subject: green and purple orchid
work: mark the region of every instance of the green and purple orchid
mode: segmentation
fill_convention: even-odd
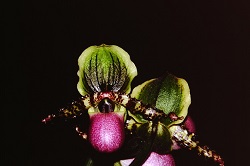
[[[188,108],[191,102],[190,92],[188,84],[185,80],[168,73],[163,74],[163,76],[149,80],[136,87],[131,91],[131,82],[137,74],[137,70],[128,53],[118,46],[101,44],[100,46],[92,46],[83,51],[78,60],[79,70],[77,73],[79,77],[79,81],[77,85],[77,89],[82,96],[73,102],[68,106],[59,110],[59,113],[50,115],[42,121],[46,123],[56,118],[65,119],[75,119],[87,112],[90,122],[87,128],[82,129],[80,123],[76,127],[76,131],[82,138],[90,143],[96,153],[117,156],[112,160],[111,165],[122,166],[128,165],[135,166],[174,166],[175,163],[170,151],[183,147],[195,150],[200,154],[213,160],[221,166],[224,166],[224,162],[220,156],[205,146],[201,146],[198,142],[194,140],[194,125],[188,114]],[[98,162],[96,157],[90,157],[85,165],[97,165]]]

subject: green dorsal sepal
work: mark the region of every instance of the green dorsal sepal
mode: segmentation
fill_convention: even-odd
[[[169,126],[173,124],[177,124],[181,123],[186,116],[188,112],[188,108],[191,102],[190,92],[189,87],[187,83],[184,79],[176,77],[171,74],[167,73],[161,77],[149,80],[138,86],[133,89],[131,96],[137,99],[142,101],[144,104],[148,104],[158,109],[163,111],[167,115],[172,112],[176,114],[179,117],[183,117],[183,119],[180,119],[176,121],[172,121],[168,118],[161,121],[164,125]]]
[[[79,81],[77,85],[78,90],[81,95],[91,94],[95,92],[103,92],[108,91],[119,92],[128,94],[131,90],[131,83],[133,79],[137,74],[137,70],[135,64],[131,61],[128,53],[121,48],[117,46],[113,45],[107,45],[103,44],[99,46],[91,46],[84,50],[80,56],[78,60],[79,70],[77,73],[79,77]]]

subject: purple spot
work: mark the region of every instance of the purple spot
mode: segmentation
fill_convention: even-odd
[[[195,133],[196,131],[195,125],[194,122],[190,116],[187,116],[186,120],[184,121],[184,125],[190,133]]]

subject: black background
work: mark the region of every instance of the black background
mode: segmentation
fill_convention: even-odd
[[[7,77],[2,81],[7,84],[3,89],[5,101],[2,109],[4,121],[4,134],[6,150],[1,151],[9,165],[30,165],[39,166],[62,165],[83,165],[86,147],[84,142],[78,137],[73,128],[66,123],[46,126],[40,122],[47,114],[55,113],[57,109],[79,97],[76,87],[78,79],[76,73],[78,69],[77,60],[82,51],[91,45],[108,44],[114,44],[120,46],[129,53],[138,70],[138,75],[133,82],[133,87],[151,78],[155,78],[167,71],[186,79],[190,86],[192,101],[189,112],[196,124],[198,139],[203,143],[216,150],[225,160],[226,165],[250,165],[247,156],[249,149],[249,98],[249,33],[249,19],[250,13],[247,1],[231,1],[213,0],[207,1],[195,0],[191,1],[179,0],[146,2],[122,1],[110,1],[90,2],[78,0],[64,1],[12,1],[6,6],[4,15],[6,19],[4,23],[5,31],[5,55],[3,60]],[[177,166],[186,165],[213,165],[190,151],[181,150],[174,153]]]

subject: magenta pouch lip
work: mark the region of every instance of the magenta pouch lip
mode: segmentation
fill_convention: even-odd
[[[154,152],[152,152],[148,158],[142,166],[175,166],[175,162],[173,156],[170,154],[168,154],[160,155]],[[120,160],[120,164],[123,166],[129,166],[132,162],[135,159],[133,158],[130,159]]]
[[[107,153],[111,153],[116,151],[122,147],[125,138],[124,125],[124,112],[118,112],[102,113],[98,112],[96,113],[90,113],[90,124],[88,137],[90,142],[94,149],[100,152]]]

